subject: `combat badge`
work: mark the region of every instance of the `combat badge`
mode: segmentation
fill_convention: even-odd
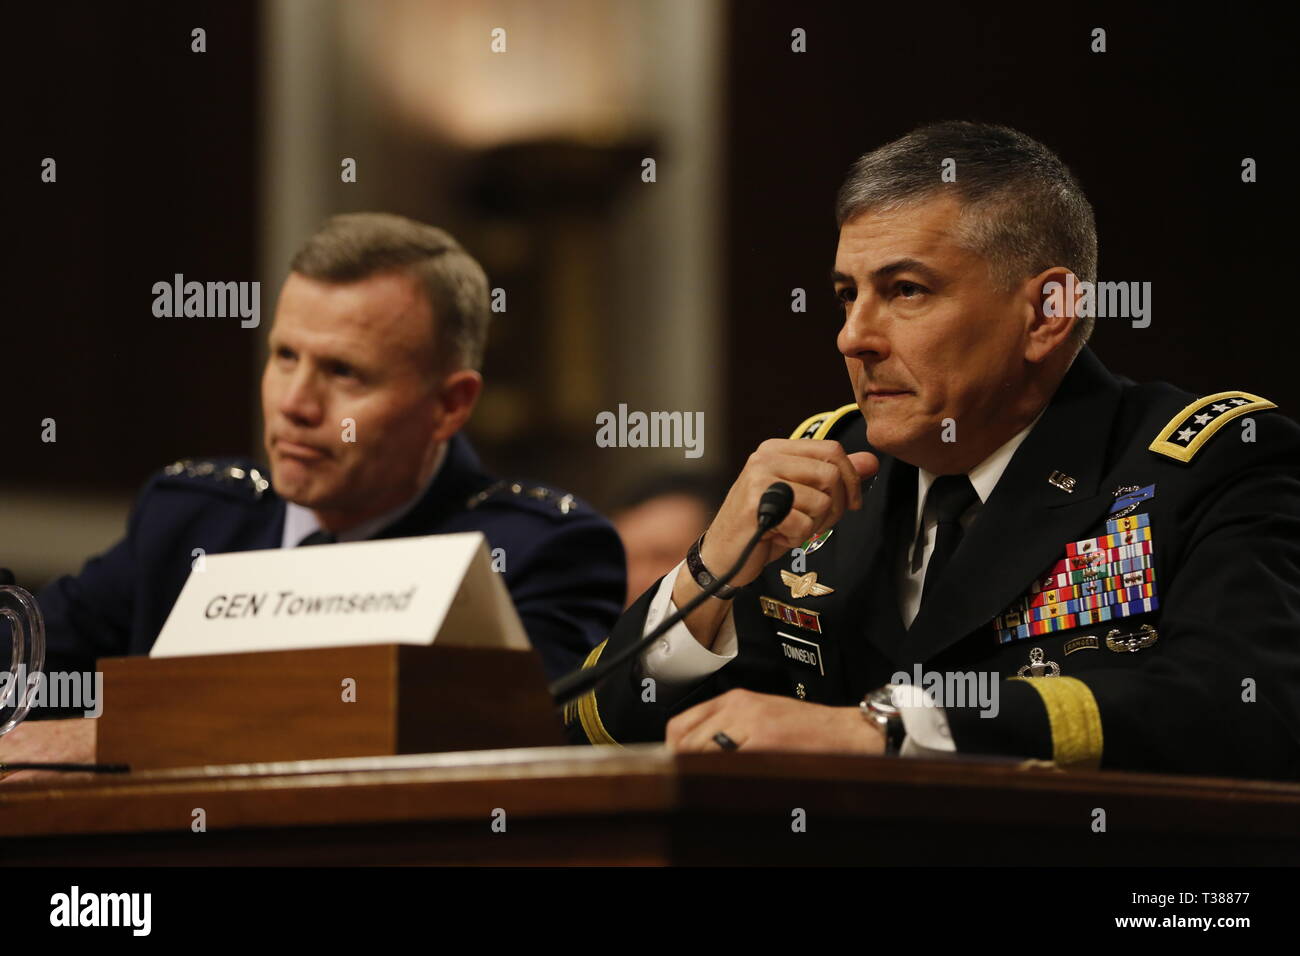
[[[1155,483],[1144,487],[1136,485],[1121,486],[1116,489],[1114,493],[1116,500],[1110,511],[1110,515],[1116,518],[1122,518],[1132,513],[1145,501],[1155,496]]]
[[[1134,653],[1152,645],[1158,640],[1158,631],[1150,625],[1144,625],[1136,631],[1124,635],[1117,629],[1110,631],[1106,637],[1106,645],[1109,650],[1121,653]]]

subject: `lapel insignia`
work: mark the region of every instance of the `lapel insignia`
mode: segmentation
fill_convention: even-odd
[[[834,589],[828,586],[817,583],[817,572],[810,571],[802,575],[798,575],[783,569],[780,572],[782,582],[790,589],[792,598],[818,597],[833,593]]]
[[[818,633],[822,633],[818,612],[810,611],[796,607],[766,596],[760,596],[759,601],[762,612],[765,616],[808,630]]]
[[[831,535],[834,529],[832,528],[824,531],[810,538],[801,545],[800,549],[805,556],[814,552],[820,548]]]
[[[1139,630],[1122,635],[1119,629],[1110,631],[1106,637],[1106,645],[1109,650],[1120,653],[1134,653],[1152,645],[1158,640],[1158,633],[1155,628],[1150,625],[1143,625]]]
[[[795,689],[797,697],[802,700],[806,698],[806,686],[802,683],[797,683]]]
[[[1030,650],[1030,662],[1020,668],[1016,674],[1020,677],[1056,677],[1060,675],[1059,665],[1052,661],[1044,661],[1044,653],[1042,649],[1036,647]]]
[[[1076,486],[1076,479],[1059,471],[1053,471],[1048,478],[1049,483],[1061,490],[1072,494]]]
[[[994,619],[994,630],[1000,644],[1154,611],[1159,607],[1154,577],[1153,539],[1149,513],[1110,517],[1105,523],[1105,534],[1066,544],[1066,556],[1046,571],[1019,600]]]
[[[202,460],[182,459],[164,468],[164,474],[172,477],[203,478],[221,482],[235,487],[246,486],[251,489],[255,498],[259,500],[270,487],[270,480],[256,468],[243,468],[233,464],[220,467],[213,461]]]
[[[1148,450],[1182,462],[1189,462],[1212,436],[1231,420],[1251,412],[1275,408],[1275,404],[1261,397],[1242,391],[1228,391],[1217,393],[1198,399],[1186,406],[1174,416],[1149,445]]]

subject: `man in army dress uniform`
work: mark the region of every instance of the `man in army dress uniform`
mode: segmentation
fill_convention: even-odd
[[[148,653],[199,554],[479,530],[504,557],[503,577],[531,641],[551,677],[573,669],[607,632],[623,606],[625,577],[622,547],[611,525],[584,503],[567,492],[530,482],[496,480],[483,472],[462,430],[482,389],[480,366],[489,318],[487,281],[480,266],[445,232],[394,215],[358,214],[334,217],[298,251],[281,293],[261,387],[269,470],[244,460],[179,461],[149,482],[137,501],[123,540],[80,572],[52,583],[38,597],[47,628],[47,671],[91,671],[98,657]],[[86,727],[59,731],[28,723],[0,742],[0,757],[36,759],[85,758]],[[60,734],[55,756],[24,735]]]
[[[1085,344],[1092,322],[1062,291],[1068,277],[1095,282],[1096,237],[1091,208],[1071,174],[1045,146],[1010,129],[961,123],[925,127],[860,158],[840,192],[834,284],[844,315],[838,338],[857,402],[807,420],[789,440],[768,440],[750,457],[710,527],[682,564],[637,600],[585,666],[641,637],[735,562],[753,531],[758,497],[775,480],[794,489],[794,509],[766,536],[728,591],[706,603],[568,710],[571,727],[596,744],[665,739],[678,750],[806,750],[937,756],[955,752],[1050,760],[1061,766],[1286,778],[1300,777],[1300,428],[1258,395],[1229,390],[1200,398],[1167,385],[1136,385],[1111,374]],[[956,183],[939,183],[940,169],[955,158]]]

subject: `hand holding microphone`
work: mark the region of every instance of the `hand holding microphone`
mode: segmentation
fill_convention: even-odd
[[[742,555],[753,532],[756,509],[776,482],[790,487],[793,506],[773,527],[769,528],[730,583],[739,588],[756,579],[767,564],[838,522],[846,510],[858,510],[862,503],[861,482],[875,475],[880,465],[875,455],[865,452],[846,454],[839,443],[831,440],[774,439],[763,442],[749,459],[708,530],[699,549],[702,563],[715,576],[732,566]],[[710,648],[729,607],[726,601],[710,600],[685,618],[689,630],[704,647]],[[679,572],[673,594],[673,604],[682,609],[702,592],[691,575]]]

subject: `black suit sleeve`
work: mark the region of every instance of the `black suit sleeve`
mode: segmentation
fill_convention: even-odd
[[[779,669],[764,642],[746,639],[746,634],[762,634],[745,620],[744,607],[757,606],[758,581],[740,590],[733,602],[739,644],[737,657],[717,671],[689,687],[668,694],[643,675],[638,655],[621,665],[598,688],[564,709],[572,740],[597,744],[614,744],[663,741],[667,722],[672,716],[734,688],[744,688],[760,692],[783,693]],[[589,656],[583,667],[595,666],[603,655],[634,644],[644,635],[648,611],[660,586],[661,578],[622,615],[607,641]]]

